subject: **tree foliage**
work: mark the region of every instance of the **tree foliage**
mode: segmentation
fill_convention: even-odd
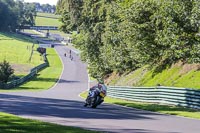
[[[149,64],[153,65],[160,64],[165,64],[163,65],[174,63],[180,60],[190,63],[200,63],[200,50],[199,39],[200,7],[200,0],[123,0],[125,1],[117,0],[97,0],[93,1],[89,0],[59,0],[57,7],[57,9],[62,16],[61,20],[63,24],[61,28],[64,32],[69,32],[73,30],[78,30],[80,33],[74,36],[74,44],[82,50],[82,57],[89,65],[89,70],[93,77],[104,76],[114,71],[123,72],[127,70],[134,70],[144,65]]]
[[[0,0],[0,31],[13,31],[20,26],[28,25],[32,26],[35,25],[35,20],[36,12],[34,4],[28,3],[23,3],[20,1],[8,0]]]
[[[14,73],[14,69],[11,68],[10,64],[6,61],[4,59],[4,61],[0,63],[0,82],[7,83],[9,78],[10,78],[10,76]]]

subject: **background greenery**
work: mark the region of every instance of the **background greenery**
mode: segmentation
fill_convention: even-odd
[[[30,3],[23,3],[22,1],[6,0],[0,0],[0,21],[0,31],[14,31],[22,26],[28,26],[26,25],[33,26],[35,24],[35,20],[36,10],[35,5]]]
[[[61,27],[62,31],[69,32],[75,30],[81,34],[74,35],[74,39],[73,43],[82,51],[82,59],[89,64],[89,68],[91,76],[96,77],[105,77],[112,73],[116,73],[121,74],[128,71],[133,71],[144,66],[149,65],[148,69],[152,72],[154,76],[174,64],[180,61],[184,64],[192,64],[200,62],[200,52],[199,38],[200,8],[199,10],[200,0],[187,1],[179,0],[170,0],[166,1],[158,0],[130,0],[118,1],[100,0],[94,1],[88,0],[82,1],[70,0],[72,1],[63,0],[59,0],[57,6],[57,13],[62,15],[61,22],[63,23]],[[143,85],[151,85],[145,83]],[[166,80],[166,77],[161,80]]]
[[[48,13],[39,13],[38,11],[35,22],[36,26],[58,26],[58,28],[61,24],[61,23],[58,18],[60,17],[57,15],[52,14]]]
[[[2,61],[5,59],[10,62],[11,66],[12,65],[15,70],[15,75],[19,76],[23,76],[30,72],[30,69],[34,67],[43,63],[43,58],[36,50],[38,46],[36,43],[34,46],[34,50],[31,60],[31,62],[29,62],[29,58],[30,58],[33,42],[34,41],[29,38],[17,34],[7,33],[0,33],[0,61]],[[54,49],[48,47],[47,52],[47,56],[49,63],[49,67],[39,72],[38,72],[37,76],[32,79],[24,84],[14,89],[14,90],[27,89],[34,90],[43,89],[47,89],[53,86],[58,79],[62,71],[62,64],[59,57]]]
[[[0,33],[0,60],[2,61],[4,59],[10,62],[11,63],[28,64],[35,66],[39,65],[40,64],[44,62],[41,59],[40,61],[40,56],[38,52],[36,51],[34,51],[33,57],[32,55],[32,59],[29,63],[29,59],[31,54],[32,47],[34,43],[27,40],[23,40],[19,38],[18,39],[14,36],[16,34],[8,34]],[[37,45],[34,46],[34,50],[38,47],[37,46]],[[17,36],[19,37],[19,35]]]
[[[40,55],[36,50],[38,46],[36,44],[33,48],[33,44],[35,44],[35,42],[29,38],[25,37],[21,35],[10,33],[4,33],[0,32],[0,60],[1,62],[4,60],[8,61],[12,66],[15,70],[15,74],[18,75],[20,75],[27,74],[30,70],[32,68],[43,63],[42,57]],[[34,51],[31,57],[32,46]]]
[[[49,67],[46,68],[39,72],[38,72],[37,76],[30,80],[24,84],[19,86],[19,87],[12,89],[12,91],[15,90],[22,90],[22,89],[35,91],[40,90],[48,89],[50,88],[56,83],[60,76],[62,71],[62,64],[59,57],[54,49],[48,48],[47,51],[47,58],[49,62]]]
[[[147,87],[160,85],[163,86],[182,87],[186,88],[199,89],[200,89],[200,71],[198,70],[199,66],[199,64],[187,64],[183,65],[181,62],[177,63],[176,64],[166,68],[167,69],[162,70],[162,72],[156,73],[155,72],[156,67],[155,67],[151,70],[146,66],[138,69],[134,71],[124,73],[121,75],[120,75],[117,73],[113,73],[107,80],[108,83],[109,81],[109,85],[124,86],[145,86]]]
[[[47,51],[47,58],[49,62],[49,67],[48,67],[37,73],[36,77],[33,78],[27,82],[11,90],[0,90],[3,91],[15,91],[28,90],[35,91],[48,89],[52,87],[58,80],[62,72],[62,64],[59,57],[54,49],[48,48]]]
[[[62,24],[59,20],[61,16],[59,15],[54,14],[50,13],[45,13],[37,12],[36,21],[37,22],[35,22],[37,26],[57,26],[59,28],[61,25]],[[68,34],[63,32],[59,30],[50,30],[49,32],[52,34],[58,34],[65,38],[67,38],[71,36],[71,34]]]

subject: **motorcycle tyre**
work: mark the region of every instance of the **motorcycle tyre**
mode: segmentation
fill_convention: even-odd
[[[96,97],[94,101],[92,102],[94,102],[91,107],[94,108],[95,108],[99,105],[101,104],[99,104],[100,102],[99,96],[98,98]]]
[[[89,105],[86,103],[85,102],[84,107],[87,107]]]

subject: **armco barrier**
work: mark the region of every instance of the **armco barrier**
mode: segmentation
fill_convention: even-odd
[[[36,68],[31,69],[30,73],[24,77],[20,78],[21,79],[14,80],[6,84],[4,83],[0,83],[0,88],[3,89],[9,89],[14,88],[22,84],[27,81],[33,77],[41,70],[48,66],[48,62],[46,58],[47,57],[43,57],[46,59],[43,59],[47,61],[46,62],[40,65],[35,67]]]
[[[144,102],[158,103],[163,104],[167,104],[181,106],[188,107],[196,109],[200,109],[200,91],[196,90],[183,88],[169,87],[157,86],[159,87],[123,87],[115,86],[112,86],[108,87],[108,96],[116,98],[124,99],[129,100]]]

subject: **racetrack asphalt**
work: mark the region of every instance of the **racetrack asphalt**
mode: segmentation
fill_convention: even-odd
[[[97,109],[83,107],[84,103],[84,99],[80,98],[78,95],[83,91],[87,90],[88,86],[88,82],[87,65],[81,62],[80,58],[76,53],[72,52],[73,60],[69,59],[69,48],[60,44],[56,44],[55,48],[63,63],[63,72],[57,84],[53,87],[48,90],[37,92],[32,92],[24,91],[3,93],[2,91],[0,94],[0,112],[5,112],[17,115],[24,118],[29,118],[63,125],[79,127],[92,130],[99,131],[109,132],[124,133],[200,133],[200,120],[192,119],[187,118],[161,114],[118,106],[104,103],[96,108]],[[64,53],[68,53],[65,58]]]

